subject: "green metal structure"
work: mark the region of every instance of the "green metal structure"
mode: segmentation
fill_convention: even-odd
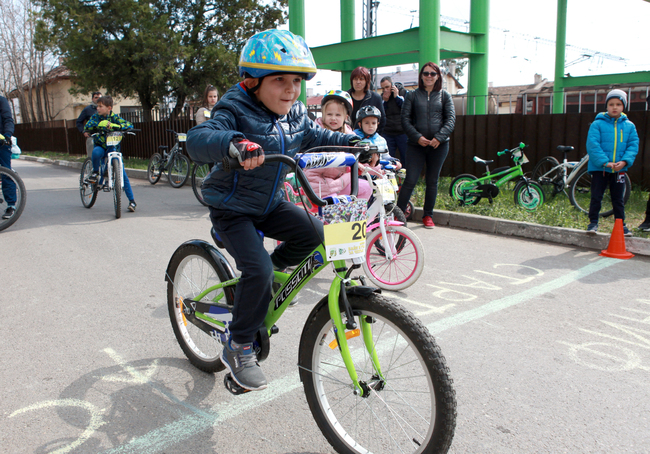
[[[470,83],[468,89],[469,96],[487,96],[488,77],[487,70],[488,53],[489,7],[489,0],[471,0],[470,33],[456,32],[440,26],[440,0],[420,0],[420,26],[398,33],[356,40],[355,35],[355,0],[340,0],[341,18],[341,43],[311,48],[319,69],[340,71],[342,89],[348,87],[351,71],[358,66],[364,66],[370,68],[416,63],[423,64],[429,61],[438,62],[442,59],[452,59],[469,58],[469,71]],[[305,29],[304,0],[289,0],[289,27],[292,32],[303,35]],[[474,113],[486,113],[484,102],[478,104]]]
[[[419,0],[419,27],[397,33],[355,40],[355,0],[340,0],[341,20],[341,43],[311,48],[318,68],[341,71],[341,85],[343,89],[348,88],[351,71],[358,66],[372,68],[415,63],[422,65],[429,61],[438,62],[442,59],[455,59],[468,58],[468,99],[488,99],[488,70],[489,20],[490,0],[470,0],[470,20],[468,33],[454,31],[440,25],[440,0]],[[650,81],[650,71],[630,73],[579,77],[564,77],[566,40],[567,0],[558,0],[555,75],[552,113],[564,113],[564,88],[644,82]],[[305,32],[305,17],[304,0],[289,0],[289,27],[292,32],[304,36]],[[487,114],[487,102],[470,102],[467,107],[470,114]],[[305,102],[305,83],[300,99]]]

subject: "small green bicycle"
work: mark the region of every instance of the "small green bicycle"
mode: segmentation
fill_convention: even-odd
[[[488,165],[495,162],[483,160],[475,156],[473,161],[485,165],[486,169],[485,176],[478,178],[470,174],[461,174],[452,181],[449,190],[450,196],[461,205],[475,205],[483,198],[487,198],[491,204],[500,192],[499,188],[508,182],[519,178],[514,190],[514,203],[528,211],[535,211],[544,204],[544,192],[539,184],[524,176],[522,165],[529,162],[522,150],[528,146],[521,142],[517,147],[498,152],[498,157],[510,152],[514,163],[513,167],[502,167],[490,172]]]
[[[254,346],[259,362],[269,355],[271,337],[280,331],[276,324],[301,289],[322,270],[329,269],[333,272],[329,293],[317,303],[308,317],[301,334],[298,356],[299,374],[312,415],[326,438],[338,453],[447,453],[455,431],[456,406],[455,393],[445,360],[437,343],[424,325],[406,308],[380,295],[380,290],[362,285],[351,275],[364,259],[358,256],[349,257],[339,248],[324,241],[298,265],[292,273],[274,272],[274,291],[264,323],[258,331]],[[211,244],[200,240],[191,240],[181,245],[171,257],[166,274],[168,285],[168,308],[175,336],[183,351],[193,365],[206,372],[218,372],[225,368],[221,361],[222,346],[228,340],[235,290],[239,280],[225,256]],[[306,194],[314,204],[335,209],[334,199],[324,200],[317,197],[301,169],[352,166],[352,194],[357,193],[357,158],[352,153],[306,153],[296,160],[286,155],[265,155],[265,164],[280,162],[290,167],[296,174]],[[355,210],[343,205],[341,212],[352,213],[353,221],[333,224],[338,233],[343,226],[351,239],[356,238],[361,245],[365,244],[365,217],[354,217]],[[227,373],[223,378],[227,389],[234,394],[246,392]],[[223,169],[232,172],[240,164],[224,160]],[[221,247],[217,234],[212,230],[214,242]],[[345,260],[353,260],[349,268]]]

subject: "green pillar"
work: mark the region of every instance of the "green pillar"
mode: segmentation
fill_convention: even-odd
[[[341,17],[340,21],[341,29],[341,42],[351,41],[355,40],[355,0],[340,0],[340,13]],[[341,72],[341,90],[347,90],[350,88],[350,81],[351,73],[353,68],[347,68]]]
[[[305,17],[304,0],[289,0],[289,29],[292,33],[305,37]],[[303,79],[301,86],[301,93],[298,99],[306,105],[306,83]]]
[[[565,66],[566,32],[567,10],[567,0],[558,0],[557,19],[556,42],[555,75],[554,79],[553,100],[552,113],[564,113],[564,99],[563,101],[564,87],[563,81]]]
[[[420,69],[426,63],[430,61],[438,64],[440,59],[440,0],[420,0],[419,5],[420,9],[419,22],[419,61]]]
[[[470,33],[474,34],[473,45],[475,54],[469,57],[468,86],[468,103],[467,110],[468,114],[487,114],[486,103],[488,92],[488,47],[489,25],[489,0],[471,0],[470,21]]]

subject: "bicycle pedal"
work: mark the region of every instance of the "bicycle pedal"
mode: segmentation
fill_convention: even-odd
[[[242,387],[233,380],[231,373],[227,373],[224,377],[224,384],[227,390],[231,393],[235,395],[240,395],[252,391]]]

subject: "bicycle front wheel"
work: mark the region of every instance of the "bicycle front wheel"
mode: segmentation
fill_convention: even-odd
[[[569,189],[569,199],[574,206],[581,211],[588,214],[591,200],[591,183],[592,177],[586,167],[572,182]],[[601,206],[599,217],[606,217],[611,216],[614,212],[610,193],[608,189],[604,195]],[[625,173],[625,181],[624,204],[627,203],[631,193],[631,182],[627,173]]]
[[[92,162],[91,158],[87,158],[84,162],[82,166],[79,185],[82,204],[87,208],[91,208],[96,202],[98,190],[97,188],[97,184],[88,182],[88,179],[92,173]]]
[[[343,362],[330,316],[326,297],[314,308],[307,321],[301,337],[299,357],[299,371],[309,407],[321,431],[337,452],[346,454],[359,453],[446,453],[449,449],[454,435],[456,416],[456,399],[446,362],[434,338],[418,319],[404,307],[377,294],[366,296],[347,296],[360,329],[345,333],[358,378],[368,392],[363,397],[356,394],[348,372]],[[377,358],[378,369],[373,366],[373,355]]]
[[[533,181],[528,181],[528,185],[525,181],[521,181],[515,186],[514,193],[514,200],[515,204],[528,211],[535,211],[544,204],[544,193],[540,185]]]
[[[195,163],[192,173],[191,178],[191,182],[192,188],[196,198],[202,205],[207,206],[209,205],[204,201],[201,191],[203,182],[207,177],[211,170],[211,165],[205,164],[200,166]]]
[[[205,249],[193,244],[184,244],[175,252],[170,262],[168,277],[168,311],[175,336],[182,350],[192,364],[199,369],[206,372],[218,372],[225,368],[221,361],[221,355],[225,339],[220,336],[212,336],[187,319],[184,313],[184,300],[194,300],[200,294],[211,287],[229,279],[228,276],[222,275],[212,256]],[[218,289],[203,296],[200,301],[210,302],[227,300],[231,303],[234,296],[234,286],[226,289]]]
[[[162,160],[162,156],[158,153],[154,153],[149,162],[147,170],[147,177],[148,181],[152,184],[156,184],[160,180],[162,173],[163,167]]]
[[[177,153],[174,157],[171,162],[168,176],[170,184],[173,188],[178,188],[182,187],[185,183],[189,175],[190,169],[190,163],[189,159],[184,155]]]
[[[24,210],[26,203],[26,189],[23,181],[15,171],[5,167],[0,167],[0,231],[5,229],[14,224],[21,215]],[[15,211],[7,220],[2,218],[9,206],[4,194],[14,190],[15,188],[15,201],[13,204]]]
[[[396,291],[407,288],[417,281],[422,272],[424,265],[424,249],[418,237],[408,228],[400,226],[386,226],[387,233],[385,238],[379,228],[372,231],[367,238],[365,260],[362,265],[366,275],[374,284],[383,289]],[[392,258],[387,258],[386,249],[391,250]]]
[[[112,168],[113,192],[113,196],[115,212],[115,215],[118,220],[121,216],[121,207],[122,185],[122,175],[119,163],[117,160],[113,160],[111,164]]]
[[[547,156],[538,162],[533,169],[531,177],[533,181],[539,183],[547,197],[553,197],[563,189],[562,173],[559,167],[560,165],[557,159],[551,156]]]

